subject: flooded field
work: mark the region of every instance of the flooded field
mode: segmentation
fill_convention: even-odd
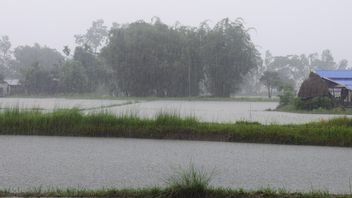
[[[99,100],[77,99],[64,99],[50,98],[42,99],[20,98],[0,98],[0,107],[3,108],[13,107],[28,108],[39,108],[45,110],[51,110],[59,108],[79,108],[88,112],[98,112],[104,110],[116,114],[134,114],[143,117],[152,118],[157,114],[161,112],[166,112],[179,114],[183,116],[196,116],[199,120],[207,122],[225,122],[248,121],[253,121],[265,124],[275,123],[280,124],[301,123],[305,123],[313,121],[318,121],[322,119],[331,119],[342,115],[303,114],[278,112],[266,110],[273,109],[279,104],[276,102],[249,102],[227,101],[192,101],[170,100],[143,101],[115,100]]]
[[[336,193],[344,193],[349,192],[349,181],[352,177],[352,149],[348,148],[274,145],[187,141],[147,140],[111,138],[90,138],[18,136],[0,136],[0,188],[26,189],[37,187],[62,187],[91,188],[114,187],[121,188],[142,187],[158,185],[163,185],[166,177],[183,167],[187,167],[190,163],[210,173],[214,171],[212,185],[217,186],[237,188],[256,189],[263,187],[280,188],[295,191],[327,190]]]
[[[126,100],[102,100],[80,99],[75,99],[53,98],[45,98],[41,99],[33,98],[0,98],[0,108],[8,108],[17,107],[25,109],[32,108],[36,108],[46,110],[52,110],[62,108],[74,108],[85,109],[98,108],[102,107],[118,105],[127,103],[131,103]]]

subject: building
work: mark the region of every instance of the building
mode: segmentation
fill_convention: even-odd
[[[9,85],[6,81],[2,80],[0,80],[0,97],[3,97],[9,95],[10,91],[10,89]]]
[[[9,88],[8,96],[9,95],[21,94],[24,93],[23,88],[21,84],[19,79],[5,79],[4,81],[8,84]]]
[[[335,98],[335,101],[345,106],[349,105],[348,106],[352,105],[352,70],[319,70],[310,73],[309,78],[304,81],[301,86],[298,95],[300,98],[305,99],[324,96],[331,97]]]

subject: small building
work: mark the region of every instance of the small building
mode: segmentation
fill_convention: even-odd
[[[9,88],[8,96],[9,95],[19,94],[23,93],[23,88],[19,79],[5,79],[4,81],[8,84]]]
[[[303,82],[298,93],[298,96],[303,99],[307,99],[311,98],[316,97],[326,96],[335,98],[335,101],[341,104],[341,105],[348,106],[352,105],[352,70],[316,70],[315,72],[311,72],[308,79]]]
[[[9,95],[10,91],[10,89],[9,85],[6,81],[2,80],[0,80],[0,97],[4,97],[8,95]]]

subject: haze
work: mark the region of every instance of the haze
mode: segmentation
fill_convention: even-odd
[[[258,49],[262,52],[269,50],[275,55],[281,55],[320,52],[324,49],[330,49],[337,60],[345,58],[352,62],[352,27],[350,26],[352,2],[348,0],[285,0],[249,0],[245,1],[233,0],[155,0],[77,0],[54,0],[50,1],[44,0],[1,0],[0,24],[1,23],[0,35],[9,35],[14,46],[27,44],[31,45],[36,42],[60,50],[66,45],[74,46],[74,35],[84,33],[94,20],[103,19],[108,26],[113,22],[122,23],[132,22],[141,19],[148,21],[154,16],[159,16],[164,23],[171,25],[178,21],[186,25],[196,25],[207,19],[214,23],[225,17],[233,19],[239,17],[243,18],[248,27],[253,27],[257,30],[251,32],[254,43],[258,44]]]

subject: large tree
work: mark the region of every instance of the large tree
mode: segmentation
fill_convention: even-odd
[[[14,55],[16,59],[15,63],[16,69],[21,75],[23,83],[27,90],[29,94],[50,93],[55,93],[57,90],[57,83],[58,75],[60,68],[64,62],[64,58],[57,50],[46,47],[41,47],[38,43],[33,46],[20,46],[15,48]]]
[[[104,47],[101,54],[107,64],[113,68],[118,87],[120,91],[127,95],[147,96],[151,95],[164,96],[180,96],[199,95],[200,91],[200,84],[205,85],[213,96],[228,96],[237,90],[244,75],[257,66],[260,61],[259,54],[250,39],[248,32],[244,28],[242,22],[225,19],[219,22],[214,28],[210,28],[206,23],[202,23],[199,28],[176,25],[171,27],[164,24],[157,18],[150,23],[142,21],[138,21],[134,23],[125,25],[115,25],[111,31],[108,45]]]
[[[104,43],[106,40],[108,35],[108,31],[107,26],[104,25],[104,20],[100,19],[92,22],[92,26],[89,28],[85,34],[81,34],[75,35],[76,43],[81,46],[85,46],[90,48],[91,49],[93,53],[97,53],[99,49]]]
[[[207,77],[209,78],[209,90],[212,95],[217,96],[230,96],[230,94],[236,92],[239,88],[244,76],[252,69],[258,66],[261,61],[259,54],[251,40],[248,30],[245,29],[241,20],[232,21],[226,18],[217,23],[214,28],[209,31],[204,41],[202,48],[202,56],[204,64],[206,64]]]

